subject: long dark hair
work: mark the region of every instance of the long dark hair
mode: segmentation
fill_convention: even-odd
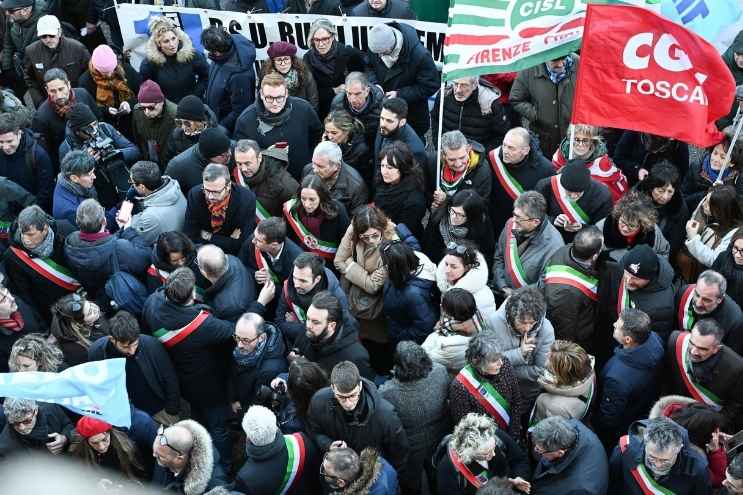
[[[382,235],[382,239],[384,239],[384,234],[389,222],[388,218],[381,209],[371,205],[363,205],[354,216],[352,221],[353,231],[353,239],[354,245],[361,241],[360,236],[368,230],[373,228],[379,230]]]
[[[304,87],[305,81],[305,73],[306,67],[302,60],[296,54],[290,57],[292,61],[291,68],[296,70],[298,78],[299,87]],[[274,66],[273,58],[270,58],[262,64],[260,79],[273,72],[283,77],[285,76]]]
[[[718,236],[723,236],[736,227],[743,225],[743,206],[734,187],[730,185],[721,185],[713,188],[709,196],[709,208],[710,214],[715,224],[709,226],[716,232]]]
[[[381,243],[380,248],[380,252],[382,263],[386,266],[390,283],[397,289],[402,289],[410,279],[418,275],[422,268],[420,261],[411,247],[399,240],[388,240]]]
[[[139,458],[139,453],[135,445],[124,432],[113,428],[108,431],[110,435],[110,444],[109,448],[113,450],[119,462],[119,470],[129,479],[135,479],[144,474],[145,470],[144,466]],[[87,438],[81,437],[76,437],[73,442],[70,448],[71,453],[81,458],[89,466],[99,466],[98,459],[99,455],[90,445]]]
[[[299,357],[292,362],[288,369],[287,390],[295,406],[297,414],[302,419],[306,418],[310,402],[314,394],[320,389],[326,387],[329,383],[328,378],[326,373],[317,363],[310,361],[303,357]]]
[[[318,195],[320,202],[319,207],[320,211],[324,213],[325,217],[329,219],[333,219],[337,217],[339,213],[339,209],[330,194],[329,190],[320,177],[311,173],[303,179],[298,189],[297,194],[298,203],[297,208],[300,213],[306,215],[308,214],[304,208],[301,201],[301,191],[306,188],[314,190]]]
[[[422,189],[424,185],[423,171],[415,159],[408,145],[402,141],[393,141],[382,148],[379,154],[379,164],[385,159],[388,165],[398,169],[401,176],[400,181],[406,180],[409,176],[417,186]],[[376,183],[382,185],[383,181],[381,174],[377,174]]]
[[[64,341],[69,342],[76,342],[81,345],[87,350],[93,341],[99,336],[108,334],[108,323],[103,314],[102,309],[99,320],[91,327],[84,322],[84,311],[85,303],[90,301],[76,293],[72,293],[62,297],[51,307],[52,321],[50,328],[51,334],[60,342]]]
[[[183,233],[179,231],[170,231],[160,234],[156,243],[155,251],[158,259],[163,263],[170,266],[169,257],[170,253],[182,253],[186,259],[188,265],[196,254],[193,242]],[[177,267],[171,267],[174,269]]]

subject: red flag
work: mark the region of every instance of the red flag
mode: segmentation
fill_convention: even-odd
[[[673,138],[702,147],[711,146],[721,141],[722,135],[715,126],[715,121],[729,113],[735,92],[735,83],[732,75],[713,45],[679,25],[646,9],[623,5],[589,5],[584,31],[572,118],[572,122],[635,130]]]

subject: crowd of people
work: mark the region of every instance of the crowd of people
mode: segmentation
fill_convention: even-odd
[[[213,25],[200,32],[204,55],[171,17],[151,18],[145,60],[134,69],[107,1],[59,2],[4,0],[0,132],[0,372],[57,372],[90,361],[124,358],[132,427],[124,428],[44,402],[5,396],[0,411],[0,463],[37,453],[68,457],[100,475],[102,492],[139,485],[186,494],[500,494],[743,494],[743,459],[735,433],[743,428],[743,397],[736,391],[743,369],[743,139],[735,140],[739,100],[719,124],[725,139],[706,151],[679,141],[635,131],[569,123],[580,57],[573,53],[515,73],[456,79],[439,95],[440,72],[407,20],[416,17],[404,0],[187,2],[187,6],[293,12],[383,18],[369,30],[367,52],[340,43],[333,22],[321,16],[309,26],[306,53],[290,42],[275,42],[257,71],[255,46],[247,37]],[[723,56],[738,84],[743,84],[743,32]],[[125,480],[112,485],[111,471]]]

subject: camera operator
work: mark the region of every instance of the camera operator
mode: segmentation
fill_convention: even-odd
[[[83,150],[96,160],[96,172],[95,187],[98,193],[99,200],[104,207],[108,209],[119,203],[124,197],[129,187],[129,167],[141,157],[139,149],[108,123],[98,121],[91,109],[85,104],[79,103],[72,106],[67,115],[68,120],[65,138],[59,149],[59,156],[64,157],[70,150]]]

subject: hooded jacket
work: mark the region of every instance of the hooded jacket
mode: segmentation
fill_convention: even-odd
[[[186,209],[186,200],[181,191],[177,181],[165,176],[163,180],[163,185],[146,197],[137,197],[136,200],[143,211],[132,216],[131,226],[139,235],[145,245],[153,245],[161,233],[171,231],[181,231],[183,227],[184,217]]]
[[[227,269],[223,275],[204,291],[204,302],[212,308],[215,316],[221,319],[236,322],[239,317],[248,310],[256,298],[254,281],[247,269],[236,256],[227,254]]]
[[[496,305],[493,293],[487,283],[489,274],[486,262],[482,254],[478,251],[477,256],[478,265],[469,269],[462,277],[453,284],[448,281],[445,274],[445,265],[443,259],[438,265],[436,272],[436,278],[437,286],[443,296],[448,291],[453,288],[458,288],[463,289],[469,292],[474,296],[477,308],[481,314],[486,319],[492,317],[496,310]]]
[[[208,80],[204,99],[204,103],[214,110],[221,125],[231,132],[239,115],[254,102],[256,89],[254,65],[256,54],[254,43],[238,33],[231,35],[233,43],[232,49],[225,55],[223,60],[212,62],[209,69]]]
[[[677,495],[703,495],[709,493],[708,483],[709,477],[707,469],[708,465],[706,458],[696,449],[692,448],[686,430],[683,428],[683,446],[670,472],[665,476],[653,479],[661,487]],[[639,465],[644,465],[645,447],[643,436],[643,431],[647,426],[648,420],[636,421],[631,425],[628,436],[629,444],[623,453],[619,446],[615,447],[610,457],[610,473],[611,481],[609,495],[642,495],[646,493],[640,486],[631,471]],[[647,472],[653,476],[648,468]]]
[[[190,38],[181,29],[176,29],[175,33],[178,39],[179,46],[175,55],[167,56],[159,49],[153,36],[150,37],[145,46],[145,58],[142,62],[139,69],[142,81],[151,80],[157,83],[168,100],[177,104],[184,96],[191,95],[202,97],[206,88],[209,77],[209,66],[204,55],[196,51]]]
[[[62,35],[56,49],[50,49],[39,40],[25,47],[24,64],[24,79],[33,102],[38,107],[46,98],[46,91],[44,87],[44,76],[47,71],[53,68],[58,68],[64,70],[70,81],[72,87],[77,87],[81,75],[87,71],[90,58],[90,53],[86,47],[78,41]]]
[[[593,369],[594,357],[589,355],[592,364],[592,368],[588,376],[574,384],[566,385],[558,385],[550,373],[546,372],[537,380],[542,390],[536,400],[534,412],[529,422],[537,422],[547,417],[558,416],[568,419],[587,420],[592,406],[596,401],[595,395],[598,391],[597,377]]]
[[[8,178],[36,197],[37,203],[48,212],[51,208],[54,185],[54,175],[52,162],[44,147],[34,137],[31,129],[23,129],[18,147],[13,154],[0,153],[0,176]]]
[[[360,456],[361,472],[358,478],[351,483],[348,487],[341,492],[344,495],[395,495],[399,492],[398,475],[394,467],[374,449],[367,448],[361,451]]]
[[[395,468],[399,473],[403,472],[408,456],[409,446],[406,433],[393,406],[380,395],[375,385],[369,380],[362,378],[362,392],[355,410],[351,413],[345,411],[337,401],[331,388],[327,387],[318,390],[312,398],[308,411],[308,430],[321,450],[327,451],[334,440],[342,440],[357,453],[368,447],[377,449]]]
[[[405,19],[416,20],[415,14],[408,5],[408,2],[404,2],[400,0],[387,0],[385,7],[380,11],[375,10],[370,7],[368,0],[363,0],[351,10],[351,16],[358,17],[386,18],[391,19]]]
[[[420,264],[420,270],[408,280],[402,288],[396,288],[389,280],[385,281],[383,292],[384,301],[383,312],[387,321],[387,327],[390,338],[395,343],[404,340],[411,340],[421,344],[432,330],[438,318],[438,309],[433,301],[433,291],[436,279],[436,267],[425,254],[416,251],[415,254]]]
[[[287,352],[283,337],[277,327],[270,323],[265,323],[266,339],[262,349],[253,364],[243,364],[233,359],[232,368],[232,374],[235,391],[235,398],[240,401],[243,410],[247,411],[248,407],[254,404],[256,394],[261,386],[269,386],[270,382],[279,375],[288,371],[288,363],[284,356]],[[235,353],[238,350],[236,346]]]

